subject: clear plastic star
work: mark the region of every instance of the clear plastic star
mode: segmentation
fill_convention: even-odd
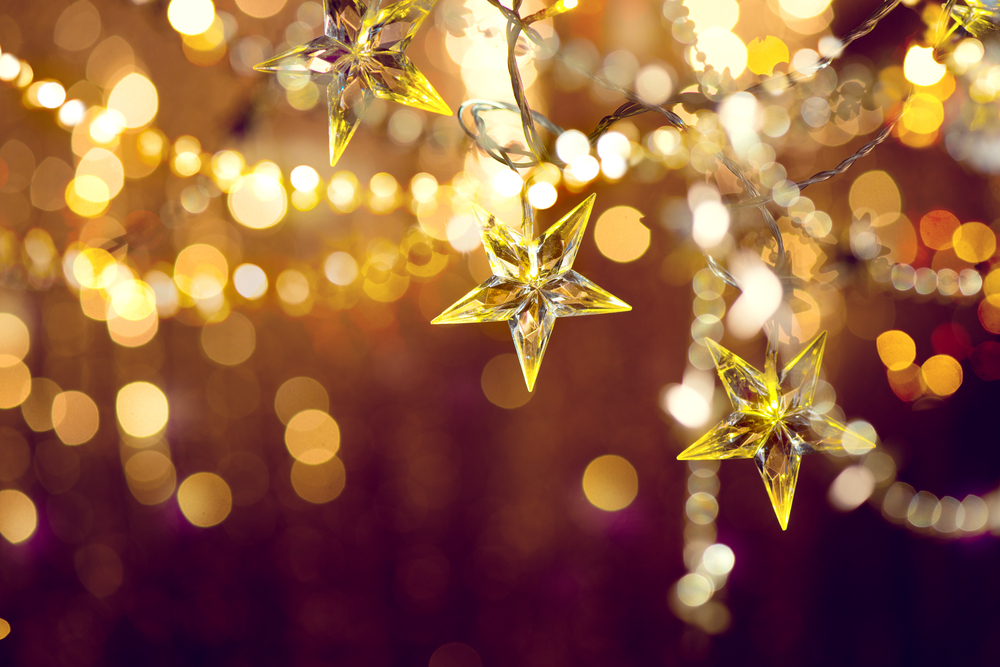
[[[431,322],[437,324],[508,321],[528,390],[532,391],[556,317],[628,311],[631,307],[571,269],[596,197],[591,195],[540,236],[530,240],[508,227],[482,208],[474,205],[474,210],[481,227],[481,234],[493,275]]]
[[[379,0],[368,4],[363,0],[324,0],[324,34],[308,43],[293,48],[255,66],[258,71],[299,73],[310,76],[316,82],[327,86],[330,122],[330,152],[331,166],[336,164],[354,133],[364,112],[375,97],[450,116],[451,110],[429,82],[403,52],[437,0],[401,0],[381,9]]]
[[[951,13],[952,17],[964,27],[966,31],[976,37],[982,37],[996,30],[1000,21],[1000,8],[995,0],[965,0],[964,5],[956,3],[952,8]]]
[[[778,373],[777,350],[768,350],[763,374],[742,359],[711,340],[706,339],[723,385],[735,410],[710,431],[678,456],[680,460],[752,458],[756,462],[782,529],[787,528],[802,454],[820,451],[842,450],[846,426],[833,418],[815,411],[813,405],[826,336],[825,331],[811,342]],[[853,431],[849,435],[862,447],[876,445]]]

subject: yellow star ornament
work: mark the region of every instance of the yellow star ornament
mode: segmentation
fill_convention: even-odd
[[[787,528],[802,454],[820,451],[842,450],[846,426],[833,418],[814,410],[813,404],[826,337],[825,331],[807,345],[803,351],[778,372],[776,350],[768,350],[763,373],[710,339],[706,340],[716,365],[718,373],[734,409],[724,420],[678,456],[679,460],[709,460],[753,458],[760,472],[782,529]],[[849,436],[860,445],[874,447],[874,443],[852,431]]]
[[[309,76],[316,82],[327,86],[330,123],[330,153],[331,167],[336,164],[354,133],[364,112],[376,97],[450,116],[451,110],[423,75],[403,52],[437,0],[401,0],[381,9],[379,0],[367,4],[364,0],[324,0],[324,34],[308,43],[300,45],[255,66],[258,71],[296,73]]]
[[[631,307],[573,270],[572,266],[585,230],[596,197],[592,195],[538,237],[530,240],[508,227],[482,208],[474,205],[474,210],[480,225],[482,239],[493,275],[433,320],[432,324],[451,324],[508,321],[527,387],[532,390],[556,318],[613,312],[628,311]]]

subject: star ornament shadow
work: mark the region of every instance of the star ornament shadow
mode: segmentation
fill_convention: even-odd
[[[255,71],[300,74],[327,88],[330,121],[329,138],[331,167],[336,164],[356,130],[362,116],[376,97],[443,115],[451,115],[451,110],[429,82],[404,53],[417,30],[437,0],[402,0],[382,8],[379,0],[367,4],[364,0],[324,0],[324,34],[308,43],[300,45],[255,66]]]
[[[851,442],[850,452],[856,452],[874,448],[876,444],[826,414],[817,412],[813,406],[826,337],[824,331],[778,372],[776,350],[768,352],[763,373],[710,339],[706,339],[720,378],[735,410],[710,431],[678,456],[679,460],[713,460],[751,458],[756,462],[782,530],[787,528],[802,455],[819,451],[845,450],[845,439]]]
[[[432,324],[453,324],[508,321],[528,390],[533,388],[556,318],[632,310],[629,305],[604,290],[572,269],[596,196],[591,195],[536,239],[529,239],[505,225],[484,209],[473,205],[493,275],[433,320]]]

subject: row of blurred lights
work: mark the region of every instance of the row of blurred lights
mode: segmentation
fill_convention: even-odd
[[[118,391],[115,404],[123,470],[129,488],[136,500],[145,505],[161,505],[175,495],[181,511],[194,526],[206,527],[218,524],[228,516],[234,501],[230,486],[219,473],[197,472],[178,485],[169,445],[165,437],[170,415],[168,396],[154,384],[140,381],[127,384]],[[52,380],[42,377],[32,378],[23,360],[30,347],[30,333],[24,322],[14,314],[0,313],[0,409],[20,408],[27,426],[34,432],[54,431],[62,444],[35,447],[39,479],[55,494],[70,489],[80,474],[79,457],[72,449],[91,441],[99,431],[100,413],[94,400],[82,391],[64,391]],[[284,382],[275,394],[274,410],[286,427],[285,444],[294,461],[290,472],[292,486],[301,499],[317,504],[334,500],[345,486],[344,466],[336,456],[341,444],[338,423],[329,415],[329,397],[320,383],[309,377],[297,377]],[[224,332],[208,326],[202,331],[202,345],[207,357],[222,366],[243,363],[253,351],[253,324],[234,315]],[[27,495],[16,489],[0,490],[0,534],[13,543],[23,542],[33,534],[38,521],[35,506]],[[23,436],[7,428],[0,432],[0,481],[14,482],[30,467],[32,452]],[[257,478],[262,467],[266,491],[267,468],[257,459]],[[239,485],[236,492],[247,495]],[[254,491],[254,500],[263,493]]]

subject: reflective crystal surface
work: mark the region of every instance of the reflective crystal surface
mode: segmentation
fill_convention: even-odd
[[[735,410],[710,431],[678,456],[680,460],[754,458],[782,529],[786,529],[795,489],[801,456],[812,452],[842,449],[842,438],[847,426],[832,418],[814,411],[813,404],[826,337],[825,331],[812,341],[778,372],[776,350],[768,353],[762,373],[744,360],[711,340],[707,341],[723,385]]]
[[[508,321],[528,390],[532,390],[556,318],[631,310],[630,306],[574,271],[572,267],[596,197],[592,195],[536,239],[528,240],[480,207],[475,209],[484,245],[493,275],[433,320],[433,324]]]
[[[364,112],[375,97],[390,100],[432,112],[450,115],[451,109],[403,52],[437,0],[402,0],[380,10],[378,1],[368,5],[360,0],[325,0],[324,35],[289,50],[255,66],[258,71],[279,72],[298,72],[312,77],[315,82],[328,88],[330,127],[330,152],[331,166],[336,164],[354,133]]]

